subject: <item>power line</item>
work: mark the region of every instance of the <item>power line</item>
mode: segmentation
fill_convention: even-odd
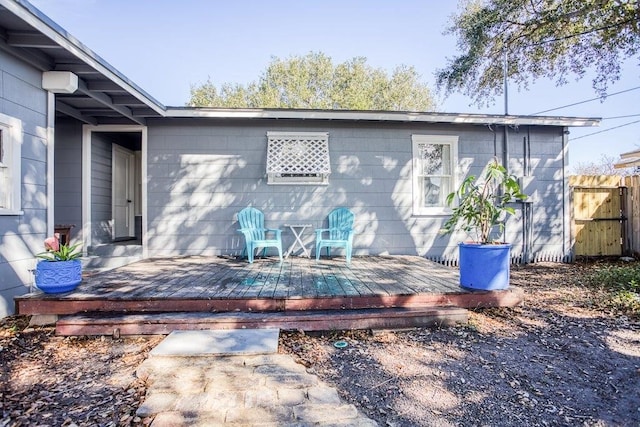
[[[571,138],[571,141],[574,141],[578,139],[584,138],[598,134],[621,128],[627,126],[638,123],[640,123],[640,120],[635,120],[637,121],[634,121],[617,126],[605,129],[595,132],[584,135],[579,136],[575,138]]]
[[[630,115],[617,116],[607,117],[603,117],[602,120],[609,120],[627,118],[636,117],[640,117],[640,114],[634,114]]]
[[[599,100],[624,93],[640,89],[640,86],[636,87],[617,92],[609,94],[606,94],[602,96],[593,98],[578,102],[558,107],[538,112],[531,114],[535,115],[549,112],[570,107],[590,102],[597,100]]]

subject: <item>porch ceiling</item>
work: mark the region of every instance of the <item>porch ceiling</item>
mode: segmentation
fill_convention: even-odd
[[[69,116],[91,125],[108,124],[144,124],[147,117],[161,117],[165,108],[97,55],[31,5],[22,1],[0,0],[0,49],[5,51],[25,61],[41,71],[70,71],[79,77],[79,88],[72,94],[56,94],[56,113],[58,117]]]

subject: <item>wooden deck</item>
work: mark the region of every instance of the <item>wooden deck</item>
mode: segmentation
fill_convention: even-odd
[[[435,309],[513,306],[522,301],[522,292],[517,287],[504,291],[483,292],[461,289],[458,284],[458,270],[438,264],[417,256],[355,257],[350,267],[346,266],[344,258],[322,259],[317,263],[312,259],[293,257],[286,259],[282,265],[274,258],[258,259],[252,264],[234,258],[194,256],[144,260],[110,271],[86,276],[79,288],[72,292],[59,295],[49,295],[38,292],[16,298],[16,313],[23,314],[84,315],[84,319],[100,314],[102,321],[110,316],[129,314],[128,323],[137,316],[137,323],[153,324],[158,315],[179,329],[197,322],[203,328],[216,322],[203,317],[213,313],[224,314],[217,322],[264,324],[277,317],[291,329],[306,322],[301,315],[323,316],[322,328],[332,324],[330,319],[338,320],[338,309],[343,317],[350,313],[361,319],[369,314],[371,318],[392,317],[401,312],[409,316],[424,316]],[[250,313],[242,321],[237,318],[239,313]],[[335,327],[349,326],[348,322],[336,322]],[[397,310],[386,314],[379,314],[381,310]],[[200,313],[196,318],[184,313]]]

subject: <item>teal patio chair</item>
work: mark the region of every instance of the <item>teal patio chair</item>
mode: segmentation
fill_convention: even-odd
[[[259,248],[263,248],[262,252],[263,256],[267,247],[275,247],[278,251],[281,264],[283,260],[281,237],[281,229],[268,229],[264,228],[264,215],[260,210],[250,207],[248,207],[241,210],[238,214],[238,221],[241,228],[238,231],[243,233],[246,245],[244,250],[247,254],[249,263],[253,263],[255,250]],[[267,239],[267,234],[273,235],[271,239]]]
[[[328,228],[324,229],[316,229],[316,262],[320,257],[322,247],[326,247],[327,256],[330,256],[330,247],[341,247],[345,249],[347,265],[350,265],[352,253],[352,246],[354,231],[353,227],[355,216],[349,209],[343,207],[334,209],[328,216]]]

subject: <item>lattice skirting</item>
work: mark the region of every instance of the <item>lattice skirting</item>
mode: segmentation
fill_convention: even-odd
[[[546,252],[538,252],[530,255],[530,263],[545,262],[551,262],[570,263],[574,261],[574,257],[573,254],[565,254]],[[426,258],[430,260],[446,266],[454,267],[458,267],[458,257],[457,256],[427,256]],[[512,253],[511,256],[511,264],[521,264],[525,263],[523,253],[516,254]]]

